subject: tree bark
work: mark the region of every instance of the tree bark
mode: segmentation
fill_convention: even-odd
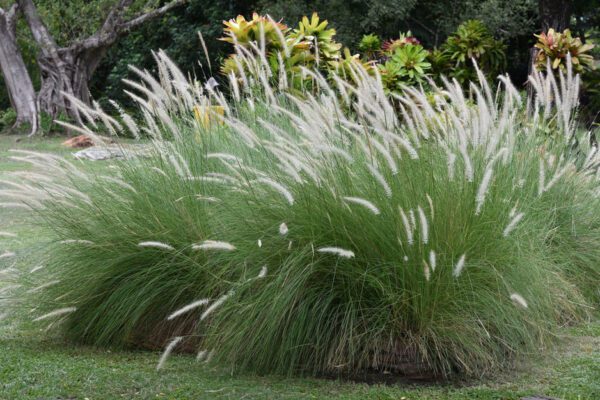
[[[573,4],[573,0],[542,0],[538,1],[540,18],[542,23],[542,31],[547,32],[551,27],[556,31],[561,32],[569,27],[572,14]]]
[[[11,104],[15,111],[17,116],[15,127],[28,123],[32,134],[38,130],[38,110],[35,92],[30,76],[27,70],[16,41],[16,23],[18,7],[15,3],[7,12],[0,7],[0,69],[4,78]]]

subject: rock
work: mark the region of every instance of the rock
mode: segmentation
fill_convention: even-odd
[[[72,148],[86,148],[94,146],[94,144],[91,138],[85,135],[80,135],[69,139],[63,142],[62,144],[67,147]]]
[[[105,160],[115,158],[123,157],[123,152],[118,149],[114,149],[102,147],[91,147],[84,150],[79,151],[73,154],[74,157],[78,159],[86,159],[94,161]]]
[[[93,161],[107,160],[109,159],[127,157],[144,156],[148,154],[150,150],[150,147],[146,145],[138,145],[120,146],[114,145],[112,146],[95,146],[73,153],[73,156],[78,159],[85,159]]]

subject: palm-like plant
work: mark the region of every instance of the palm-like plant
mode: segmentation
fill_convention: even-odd
[[[490,33],[482,22],[477,20],[469,20],[460,25],[455,33],[448,37],[441,50],[446,53],[451,63],[454,64],[453,69],[449,71],[451,76],[464,83],[468,81],[477,79],[474,68],[471,64],[474,60],[482,70],[490,77],[499,72],[505,64],[506,60],[505,53],[505,46],[502,41],[496,40]]]

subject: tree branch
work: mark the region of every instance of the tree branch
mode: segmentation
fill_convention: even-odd
[[[35,41],[39,44],[43,54],[50,57],[57,57],[57,49],[58,47],[54,39],[43,22],[39,15],[36,7],[32,0],[16,0],[29,26]]]
[[[16,31],[16,24],[18,16],[18,9],[19,7],[17,3],[14,3],[11,7],[6,14],[6,20],[7,26],[10,32],[14,34]]]
[[[161,7],[137,16],[126,22],[120,22],[114,25],[112,29],[108,31],[101,30],[95,34],[83,40],[78,41],[60,51],[85,51],[110,45],[116,41],[119,36],[125,35],[138,26],[152,19],[162,16],[174,8],[184,4],[188,0],[174,0],[169,3]],[[121,0],[119,4],[112,9],[109,15],[118,9],[122,11],[123,9],[120,5],[132,1],[130,0]],[[110,19],[107,16],[107,21]]]
[[[119,0],[119,2],[113,6],[107,15],[103,24],[97,33],[101,36],[102,34],[106,34],[111,32],[118,25],[122,23],[122,20],[125,9],[129,7],[133,2],[135,0]]]
[[[147,13],[138,16],[118,26],[117,29],[120,34],[124,33],[150,20],[161,16],[165,14],[174,8],[184,4],[188,0],[173,0],[173,1],[161,7]]]

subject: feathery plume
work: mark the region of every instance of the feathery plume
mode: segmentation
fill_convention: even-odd
[[[427,219],[425,214],[421,206],[418,206],[418,212],[420,221],[421,231],[421,239],[423,244],[427,244],[429,240],[429,228]]]
[[[212,203],[217,203],[221,201],[220,199],[215,197],[209,196],[196,195],[196,199],[199,200],[206,201]]]
[[[290,205],[294,205],[294,199],[290,191],[289,190],[279,183],[269,178],[262,177],[255,180],[255,182],[257,182],[265,184],[269,186],[277,191],[287,200]]]
[[[156,248],[171,251],[176,249],[172,246],[166,243],[155,241],[147,241],[138,243],[139,248],[140,247],[145,247]]]
[[[3,202],[1,203],[0,204],[0,208],[24,208],[28,209],[29,207],[29,206],[23,203],[9,202]]]
[[[14,263],[13,266],[0,270],[0,276],[5,275],[9,275],[13,274],[18,273],[18,270],[14,268]]]
[[[171,320],[194,309],[207,304],[209,303],[209,299],[202,299],[193,302],[177,310],[171,314],[167,317],[167,320]]]
[[[16,256],[16,253],[9,251],[5,251],[4,253],[0,254],[0,259],[6,258],[10,258]]]
[[[257,277],[257,278],[261,279],[265,277],[267,274],[268,270],[266,265],[262,267]]]
[[[477,193],[476,198],[476,206],[475,215],[479,215],[482,207],[485,201],[485,197],[488,191],[492,176],[494,170],[490,167],[487,167]]]
[[[61,282],[58,280],[54,280],[49,282],[48,282],[31,289],[26,292],[29,293],[34,293],[42,290],[49,287],[57,284]]]
[[[455,154],[449,151],[448,150],[447,157],[447,167],[449,180],[452,181],[454,178],[454,173],[455,167],[454,169],[455,163],[457,158]]]
[[[200,318],[201,322],[203,320],[215,310],[219,307],[229,298],[234,294],[233,289],[226,294],[220,297],[209,306],[204,312],[201,316]]]
[[[68,240],[63,240],[58,243],[63,244],[79,244],[92,245],[95,243],[93,242],[88,240],[72,239],[66,239]]]
[[[373,176],[377,182],[381,185],[385,192],[387,197],[391,197],[392,195],[392,191],[390,186],[381,172],[375,167],[369,163],[367,163],[367,166]]]
[[[206,157],[208,159],[215,158],[236,163],[236,164],[240,164],[243,162],[239,158],[234,155],[227,153],[208,153]]]
[[[289,230],[287,226],[284,222],[282,222],[279,227],[279,234],[283,236],[287,234]]]
[[[365,199],[357,197],[343,197],[343,200],[347,202],[357,204],[362,206],[366,208],[373,213],[373,214],[378,215],[380,214],[380,210],[371,202]]]
[[[429,257],[429,264],[431,268],[432,272],[434,272],[436,268],[436,254],[434,250],[430,250]]]
[[[511,233],[524,216],[524,213],[517,213],[517,214],[513,216],[513,217],[509,223],[506,227],[503,232],[503,236],[506,237]]]
[[[15,284],[14,285],[10,285],[0,288],[0,294],[8,293],[10,291],[14,289],[20,288],[23,285]],[[6,271],[4,270],[2,271],[0,271],[1,272]]]
[[[39,265],[31,269],[29,273],[34,273],[44,268],[44,266],[43,265]]]
[[[540,158],[539,165],[539,175],[538,190],[538,194],[540,197],[543,193],[545,188],[545,175],[544,160]]]
[[[411,225],[413,232],[416,228],[417,230],[417,225],[415,216],[414,211],[415,210],[411,209],[409,211],[409,216],[411,224]]]
[[[204,361],[204,363],[209,364],[212,359],[214,355],[214,350],[211,350],[207,355]]]
[[[426,197],[428,201],[430,207],[431,217],[433,221],[435,214],[434,206],[433,205],[433,201],[429,194],[426,194]]]
[[[407,216],[402,208],[399,208],[400,213],[403,224],[405,228],[407,239],[408,244],[411,245],[414,243],[413,232],[412,226],[411,225]]]
[[[174,349],[183,339],[183,337],[179,336],[178,336],[171,340],[165,349],[161,356],[158,364],[156,368],[157,371],[162,369],[163,368],[166,361]]]
[[[166,177],[167,177],[167,174],[161,169],[157,167],[153,166],[152,165],[151,169],[160,174]]]
[[[430,280],[431,272],[430,268],[428,264],[424,259],[423,261],[424,276],[427,282],[428,281]]]
[[[231,251],[236,249],[236,247],[229,243],[221,241],[206,240],[199,244],[193,244],[192,247],[193,250],[216,250]]]
[[[453,271],[453,276],[456,278],[458,278],[461,274],[465,266],[466,254],[463,254],[455,265]]]
[[[75,307],[65,307],[67,308],[63,308],[55,310],[36,318],[32,321],[36,322],[57,316],[59,316],[71,313],[77,310],[77,308]]]
[[[203,350],[199,351],[196,357],[196,361],[200,362],[201,361],[205,358],[208,353],[208,351],[206,350]]]
[[[514,293],[510,295],[510,299],[516,304],[524,308],[528,308],[528,305],[526,301],[521,295],[517,293]]]
[[[325,253],[334,254],[340,257],[347,258],[353,258],[355,255],[353,251],[348,250],[337,247],[322,247],[324,248],[319,248],[317,251],[321,253]]]

